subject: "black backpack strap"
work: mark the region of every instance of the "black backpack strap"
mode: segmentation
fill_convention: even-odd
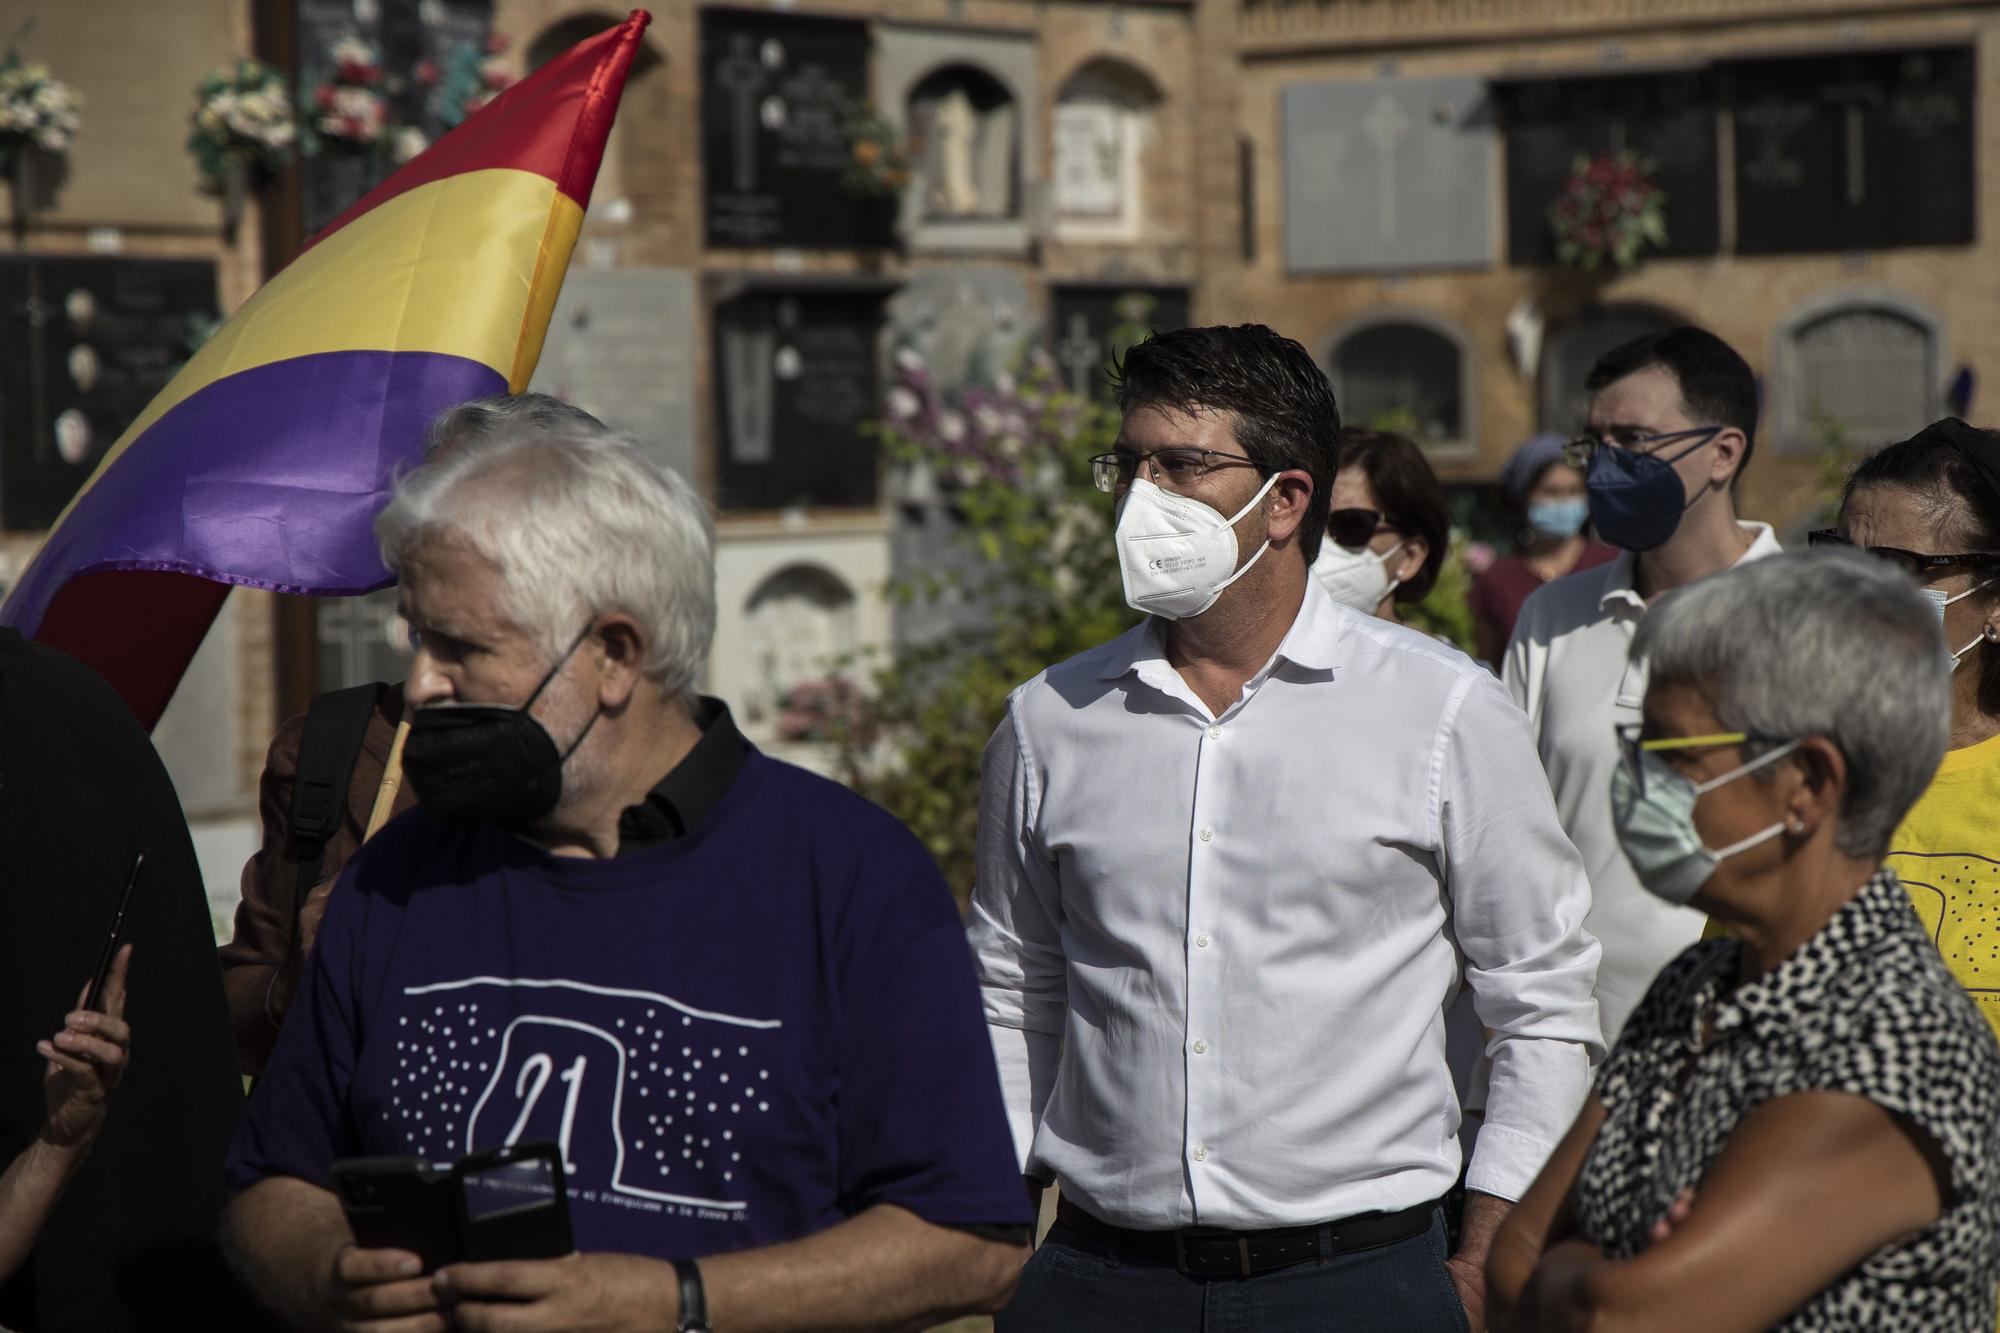
[[[347,795],[369,723],[385,685],[379,681],[321,694],[314,698],[306,715],[291,803],[287,857],[295,866],[294,922],[308,892],[319,881],[327,843],[340,826],[345,812]]]

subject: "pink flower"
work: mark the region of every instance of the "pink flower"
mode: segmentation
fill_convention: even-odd
[[[416,82],[426,88],[434,87],[441,81],[441,72],[437,64],[433,61],[426,59],[418,63],[413,72]]]

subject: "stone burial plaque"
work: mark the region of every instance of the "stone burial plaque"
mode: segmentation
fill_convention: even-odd
[[[851,115],[868,99],[868,28],[862,22],[715,9],[702,10],[700,61],[706,238],[713,248],[869,248],[892,244],[896,198],[850,195],[840,183],[852,155],[846,128]]]
[[[651,456],[693,482],[695,462],[694,360],[694,280],[685,270],[628,268],[614,271],[571,270],[556,304],[530,390],[551,394],[591,413],[612,427],[631,433]]]
[[[1187,327],[1190,319],[1190,295],[1184,287],[1131,285],[1057,286],[1051,292],[1049,348],[1062,370],[1067,388],[1081,395],[1111,396],[1112,389],[1105,373],[1109,360],[1149,334]]]
[[[1668,244],[1649,253],[1678,257],[1716,254],[1720,244],[1716,81],[1708,70],[1686,70],[1606,77],[1523,78],[1497,85],[1506,149],[1506,209],[1509,263],[1520,265],[1556,263],[1556,246],[1547,211],[1559,196],[1580,155],[1628,151],[1650,164],[1665,197]]]
[[[217,316],[216,271],[209,261],[31,257],[0,259],[0,529],[41,530],[50,526],[112,445],[191,354]]]
[[[939,389],[950,394],[969,384],[990,384],[998,373],[1013,369],[1040,320],[1032,316],[1028,291],[1017,272],[998,268],[956,267],[915,272],[888,302],[887,308],[895,346],[912,348],[925,360]]]
[[[1972,243],[1976,238],[1974,50],[1962,46],[1733,64],[1738,252],[1753,254],[1799,253]]]
[[[863,428],[877,419],[879,389],[878,334],[882,324],[882,297],[876,292],[752,292],[718,305],[715,314],[716,473],[718,505],[725,510],[776,509],[798,506],[874,506],[879,492],[878,444]]]
[[[1286,259],[1292,273],[1488,265],[1495,251],[1489,208],[1492,163],[1489,102],[1483,81],[1475,78],[1430,78],[1321,83],[1286,87],[1281,93]]]

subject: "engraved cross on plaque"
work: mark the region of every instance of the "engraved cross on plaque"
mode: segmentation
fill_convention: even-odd
[[[1078,312],[1070,316],[1067,335],[1058,350],[1061,363],[1069,370],[1072,389],[1077,395],[1087,397],[1092,393],[1094,378],[1103,361],[1103,352],[1099,341],[1090,335],[1088,318],[1084,313]]]
[[[1413,122],[1392,98],[1385,94],[1377,98],[1363,122],[1362,130],[1377,154],[1377,204],[1379,233],[1384,240],[1392,239],[1396,232],[1396,186],[1395,163],[1397,146],[1406,138]]]
[[[1865,200],[1865,119],[1867,108],[1881,104],[1882,91],[1879,86],[1864,79],[1826,86],[1821,92],[1825,100],[1843,108],[1845,115],[1845,202],[1850,206],[1858,205]]]
[[[764,84],[764,69],[751,50],[752,39],[747,33],[732,36],[732,54],[718,65],[715,75],[717,85],[729,93],[734,187],[739,193],[752,189],[756,179],[755,147],[758,130],[758,94]]]

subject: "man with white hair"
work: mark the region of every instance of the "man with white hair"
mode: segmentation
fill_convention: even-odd
[[[404,478],[376,527],[417,642],[404,768],[420,804],[362,850],[331,897],[306,976],[231,1152],[227,1245],[259,1296],[298,1324],[387,1329],[649,1327],[750,1330],[904,1327],[1000,1305],[1011,1290],[1029,1223],[968,958],[942,878],[918,842],[890,817],[831,783],[761,755],[742,738],[722,704],[693,694],[714,630],[713,534],[704,508],[685,483],[602,430],[544,425],[497,431]],[[437,1161],[533,1139],[561,1147],[577,1253],[559,1260],[456,1264],[425,1274],[417,1254],[356,1247],[329,1182],[336,1159],[397,1154]]]

